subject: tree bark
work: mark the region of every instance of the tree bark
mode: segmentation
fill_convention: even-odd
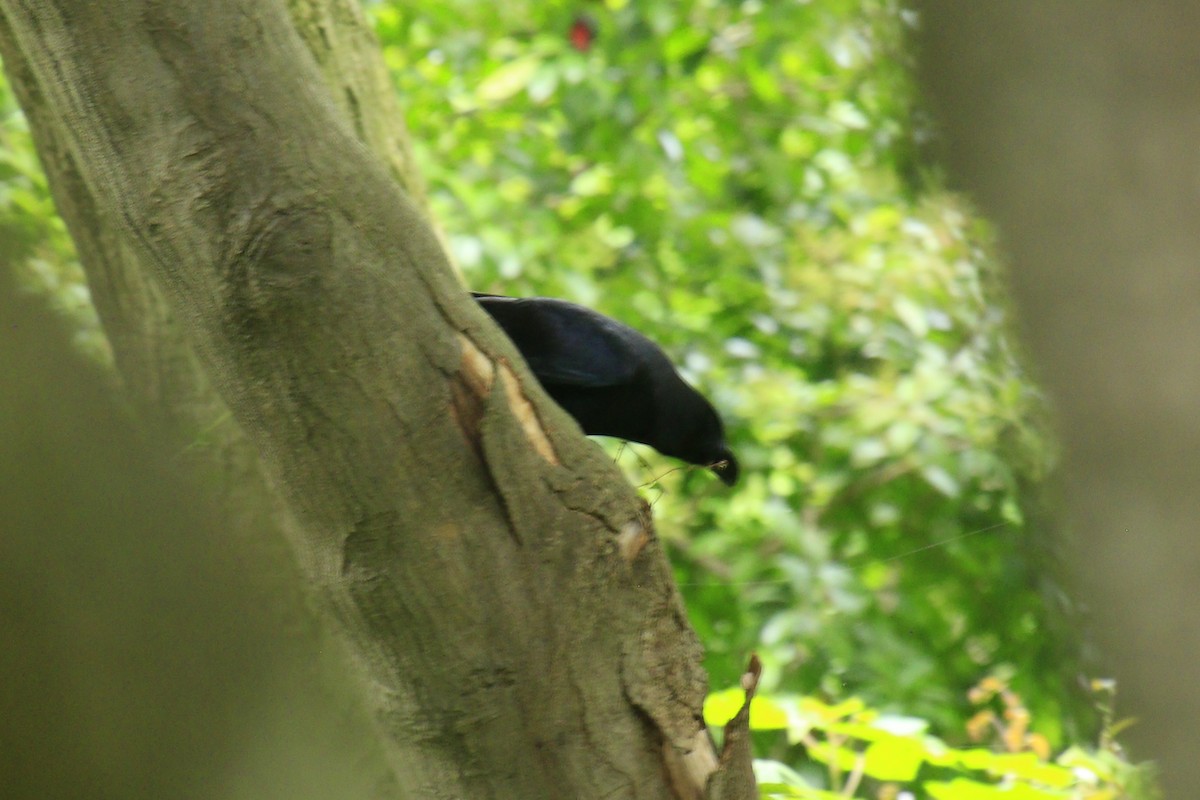
[[[184,5],[134,0],[82,4],[63,0],[3,0],[2,52],[23,100],[35,96],[34,131],[72,182],[55,193],[85,207],[78,213],[142,264],[299,523],[294,545],[370,678],[361,689],[382,729],[393,770],[408,793],[423,797],[669,797],[669,765],[713,757],[699,713],[705,687],[699,652],[645,507],[603,455],[541,391],[509,344],[459,287],[431,230],[336,107],[279,2],[224,0]],[[709,768],[691,780],[692,796],[701,796]]]
[[[256,453],[209,382],[153,278],[118,229],[103,218],[104,210],[81,175],[47,105],[45,91],[0,18],[0,51],[5,54],[4,65],[34,133],[36,145],[59,209],[71,232],[128,398],[145,421],[153,423],[215,478],[233,528],[291,527],[272,489],[265,483]],[[385,162],[394,178],[413,197],[423,202],[424,188],[411,159],[405,128],[372,32],[359,5],[351,0],[290,0],[289,11],[331,89],[331,94],[365,144]]]
[[[293,25],[316,62],[334,101],[350,124],[358,139],[383,160],[391,175],[420,208],[425,209],[425,186],[414,163],[407,132],[391,80],[380,53],[378,40],[363,12],[361,3],[354,0],[287,0],[287,6]]]

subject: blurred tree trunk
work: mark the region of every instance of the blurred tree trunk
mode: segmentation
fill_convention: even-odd
[[[1200,737],[1200,607],[1195,598],[1200,579],[1200,427],[1196,422],[1200,401],[1200,135],[1200,6],[1192,0],[1139,4],[1114,0],[1085,4],[1025,2],[983,4],[926,0],[920,37],[922,82],[940,119],[949,167],[995,218],[1012,259],[1013,284],[1025,333],[1055,399],[1065,443],[1068,510],[1074,530],[1073,562],[1107,661],[1114,667],[1120,690],[1119,713],[1139,720],[1128,735],[1137,756],[1160,760],[1167,797],[1189,797],[1200,784],[1200,763],[1193,754]]]
[[[614,467],[543,394],[509,344],[462,291],[423,216],[395,183],[406,162],[373,157],[361,140],[383,149],[398,127],[379,123],[372,107],[390,108],[376,62],[343,56],[366,41],[359,30],[350,49],[339,50],[350,5],[292,4],[314,59],[278,0],[221,0],[189,4],[0,0],[0,48],[86,267],[122,370],[143,410],[167,408],[166,421],[189,428],[220,425],[223,402],[238,425],[227,429],[235,474],[254,475],[255,454],[294,522],[289,537],[307,576],[319,588],[367,677],[357,687],[383,733],[385,751],[404,795],[427,797],[699,797],[716,761],[699,714],[705,687],[700,655],[645,508]],[[263,483],[246,481],[249,495],[268,495]]]
[[[5,800],[60,798],[254,798],[258,800],[360,800],[400,797],[371,724],[346,677],[347,661],[343,646],[279,594],[296,576],[289,557],[263,552],[247,539],[231,539],[213,504],[200,497],[174,454],[146,438],[112,396],[110,377],[72,348],[61,320],[13,285],[13,274],[0,267],[0,532],[0,772]]]

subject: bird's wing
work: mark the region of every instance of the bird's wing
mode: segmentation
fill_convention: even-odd
[[[637,369],[639,333],[594,311],[568,302],[545,298],[515,298],[472,293],[479,304],[500,325],[522,354],[537,378],[543,383],[592,388],[620,385],[631,381]]]

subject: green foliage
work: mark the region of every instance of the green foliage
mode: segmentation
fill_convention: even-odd
[[[978,686],[976,700],[984,703],[1000,693],[1008,698],[1010,715],[995,727],[995,746],[957,748],[930,734],[926,720],[879,713],[855,697],[833,706],[805,696],[755,696],[750,705],[750,728],[761,738],[783,738],[791,748],[804,754],[791,760],[805,763],[800,771],[776,760],[757,760],[755,768],[762,797],[813,800],[862,797],[947,800],[1155,800],[1154,777],[1148,766],[1135,767],[1125,760],[1107,729],[1097,746],[1072,746],[1053,759],[1044,741],[1024,734],[1028,712],[1004,682],[989,679]],[[705,718],[710,726],[724,726],[742,706],[745,696],[740,688],[710,694],[705,706]],[[985,737],[981,730],[970,735],[975,741]]]
[[[655,504],[660,533],[670,542],[691,618],[706,644],[714,682],[732,683],[752,649],[765,661],[768,689],[863,698],[877,707],[922,716],[942,730],[960,729],[969,710],[965,691],[982,675],[1006,668],[1055,742],[1081,713],[1071,694],[1074,646],[1045,600],[1042,535],[1030,522],[1032,492],[1050,467],[1039,399],[1009,343],[988,232],[963,204],[914,171],[911,99],[901,44],[906,17],[892,0],[798,3],[648,0],[582,6],[525,2],[485,4],[373,5],[440,221],[470,285],[478,290],[566,297],[618,317],[659,340],[725,414],[744,467],[745,482],[728,492],[701,471],[684,470],[649,453],[622,449],[622,461]],[[585,53],[572,48],[567,32],[580,10],[592,15],[598,35]]]
[[[371,4],[431,192],[431,204],[470,285],[478,290],[566,297],[610,313],[657,339],[724,413],[746,477],[735,490],[640,448],[611,448],[654,504],[660,534],[669,544],[692,622],[705,642],[714,685],[734,685],[751,650],[763,658],[766,719],[785,720],[774,737],[762,723],[760,777],[788,797],[848,797],[829,769],[878,784],[916,784],[930,797],[988,797],[999,781],[1037,791],[1068,791],[1046,777],[1086,768],[1104,785],[1129,785],[1134,773],[1111,745],[1062,747],[1087,740],[1088,704],[1067,687],[1077,684],[1076,646],[1047,573],[1046,531],[1038,527],[1038,489],[1052,465],[1040,400],[1011,345],[988,229],[915,164],[920,138],[901,40],[911,18],[892,0],[825,0],[819,3],[748,0],[610,0],[581,4],[449,1],[435,4]],[[26,278],[74,315],[87,342],[101,341],[66,231],[54,211],[22,117],[0,78],[0,242]],[[1000,678],[1029,712],[1019,762],[966,745],[983,712],[969,692],[984,675]],[[587,51],[574,49],[567,33],[579,13],[592,17],[597,35]]]

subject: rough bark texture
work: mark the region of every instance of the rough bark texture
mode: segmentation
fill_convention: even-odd
[[[1095,629],[1120,685],[1119,712],[1139,719],[1128,735],[1135,757],[1160,759],[1167,798],[1190,797],[1200,785],[1200,763],[1193,752],[1200,737],[1200,634],[1198,522],[1200,518],[1200,427],[1196,423],[1200,397],[1200,273],[1196,261],[1200,246],[1200,60],[1200,7],[1192,0],[1139,4],[1114,0],[1085,4],[1026,2],[984,3],[925,2],[921,76],[945,127],[948,163],[996,219],[1013,261],[1013,282],[1025,331],[1055,398],[1066,446],[1067,499],[1076,532],[1072,560],[1093,610]]]
[[[299,521],[299,560],[325,593],[369,678],[368,701],[387,736],[392,767],[408,793],[420,797],[668,797],[664,751],[710,748],[698,715],[705,686],[699,652],[645,508],[606,459],[541,392],[508,344],[458,286],[430,229],[339,113],[279,3],[250,0],[179,4],[128,0],[102,4],[41,0],[3,0],[2,52],[25,99],[35,96],[35,135],[75,184],[56,188],[56,196],[91,204],[78,214],[94,221],[98,241],[110,233],[152,274],[176,320]]]
[[[394,89],[379,50],[379,43],[363,12],[362,4],[356,0],[288,0],[287,4],[294,26],[316,61],[335,102],[342,111],[360,141],[384,161],[392,176],[419,207],[425,208],[425,187],[415,166]]]
[[[81,176],[40,84],[0,17],[0,46],[5,54],[4,65],[35,134],[35,140],[59,210],[71,232],[128,397],[142,417],[197,454],[195,461],[214,475],[223,492],[231,521],[249,529],[289,524],[272,490],[265,484],[255,450],[241,432],[196,359],[191,345],[174,319],[153,276],[140,265],[122,230],[105,217],[106,212]],[[415,198],[422,199],[425,191],[411,162],[405,130],[373,35],[358,4],[348,0],[292,0],[288,5],[293,19],[331,88],[331,94],[362,139],[388,166],[394,178]]]

